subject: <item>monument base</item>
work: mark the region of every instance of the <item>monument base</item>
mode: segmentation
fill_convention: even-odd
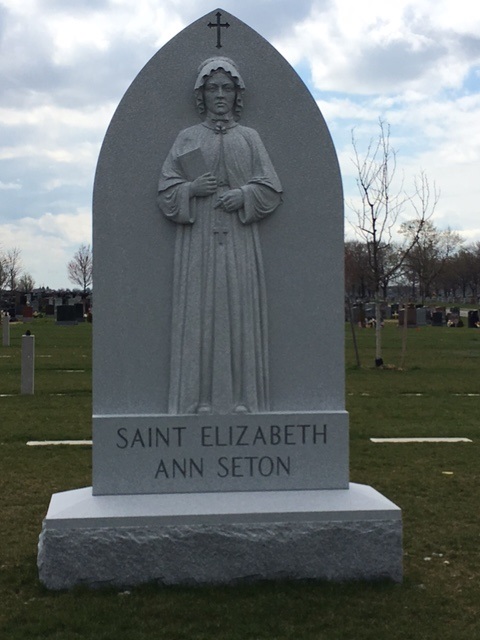
[[[48,589],[68,589],[78,585],[93,587],[129,587],[146,583],[173,585],[229,584],[267,580],[392,580],[400,583],[402,576],[402,529],[401,510],[371,487],[351,483],[348,490],[337,490],[143,495],[93,496],[91,487],[53,495],[39,540],[38,564],[40,580]]]

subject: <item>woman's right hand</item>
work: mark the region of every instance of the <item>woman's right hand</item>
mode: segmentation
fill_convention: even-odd
[[[206,197],[212,195],[216,192],[217,188],[217,180],[215,176],[210,173],[206,173],[196,179],[190,183],[189,191],[190,197]]]

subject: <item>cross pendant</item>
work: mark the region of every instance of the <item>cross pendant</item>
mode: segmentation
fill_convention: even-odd
[[[224,229],[214,228],[213,231],[214,236],[216,236],[218,243],[219,246],[223,246],[225,241],[228,234],[228,230]]]

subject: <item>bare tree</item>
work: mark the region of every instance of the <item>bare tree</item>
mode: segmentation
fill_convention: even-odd
[[[21,276],[18,284],[20,291],[27,293],[31,292],[35,285],[35,283],[33,278],[30,273],[24,272]]]
[[[67,264],[68,277],[71,282],[78,285],[82,288],[84,293],[92,285],[92,255],[91,246],[89,245],[82,244],[75,253],[72,260]]]
[[[437,229],[431,221],[425,221],[419,234],[415,245],[409,253],[406,260],[408,270],[418,282],[420,295],[423,303],[426,298],[431,296],[433,286],[438,283],[438,278],[444,269],[447,262],[458,250],[462,242],[462,238],[459,234],[448,229],[442,231]],[[414,232],[418,224],[409,222],[402,225],[402,231],[408,238]]]
[[[370,295],[371,291],[371,276],[368,261],[367,249],[365,244],[357,240],[350,240],[345,242],[344,253],[345,251],[345,290],[350,299],[354,299],[359,298],[363,299]]]
[[[0,251],[0,292],[2,291],[7,281],[8,277],[7,266],[6,255]]]
[[[17,247],[8,250],[5,255],[5,265],[7,277],[6,281],[11,291],[14,291],[17,287],[19,278],[23,269],[21,258],[21,250]]]
[[[404,190],[403,181],[395,188],[397,163],[396,152],[390,145],[390,125],[380,118],[378,138],[371,139],[364,154],[360,154],[357,141],[352,130],[353,161],[357,174],[357,185],[360,196],[360,205],[351,207],[356,215],[355,230],[358,236],[366,245],[370,275],[376,303],[376,349],[375,364],[379,366],[383,365],[381,338],[381,303],[385,296],[388,285],[392,278],[399,273],[407,257],[417,242],[425,221],[432,215],[438,201],[439,195],[435,187],[431,190],[426,174],[422,172],[415,181],[413,194],[409,196]],[[413,208],[416,215],[411,224],[409,236],[404,235],[403,243],[394,242],[394,238],[398,233],[401,218],[407,208]]]
[[[448,257],[441,272],[443,290],[452,292],[455,298],[458,288],[463,298],[467,298],[467,292],[476,302],[480,293],[480,242],[476,242],[460,248],[456,253]]]

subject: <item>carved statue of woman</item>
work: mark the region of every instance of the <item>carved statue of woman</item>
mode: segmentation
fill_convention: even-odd
[[[223,57],[207,59],[200,67],[194,89],[197,107],[204,121],[180,132],[163,165],[158,194],[159,207],[167,218],[177,224],[174,269],[169,404],[170,414],[215,413],[219,414],[269,411],[268,388],[269,384],[266,291],[258,228],[258,223],[273,212],[281,202],[281,185],[265,148],[257,132],[238,123],[242,108],[243,80],[233,61]]]

